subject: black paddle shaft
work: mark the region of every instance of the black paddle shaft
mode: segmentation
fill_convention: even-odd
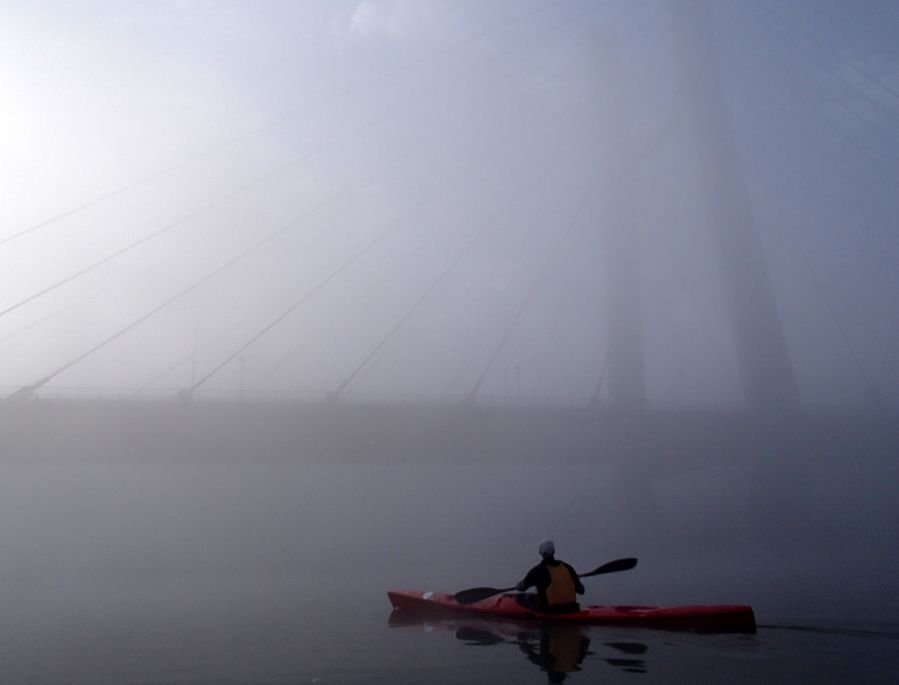
[[[471,588],[455,593],[454,597],[458,604],[463,605],[472,604],[497,594],[510,591],[516,589],[516,585],[508,588],[501,588],[483,587]],[[637,565],[637,558],[623,558],[606,563],[587,573],[579,574],[580,579],[604,574],[624,571],[632,569]]]

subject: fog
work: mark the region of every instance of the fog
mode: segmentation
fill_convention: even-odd
[[[562,556],[584,570],[621,555],[641,558],[636,572],[591,582],[591,599],[617,603],[752,602],[762,616],[819,615],[895,618],[897,441],[899,398],[898,316],[899,10],[889,2],[685,0],[452,3],[426,1],[65,3],[11,1],[0,5],[0,391],[0,549],[0,581],[25,608],[39,595],[51,614],[88,602],[91,584],[136,591],[184,577],[236,585],[302,582],[323,597],[333,588],[371,597],[393,587],[445,590],[515,582],[532,563],[538,540],[555,536]]]

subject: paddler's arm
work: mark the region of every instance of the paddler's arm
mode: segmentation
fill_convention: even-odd
[[[573,580],[577,594],[580,595],[584,594],[585,590],[584,586],[580,580],[579,576],[572,566],[566,564],[569,571]]]
[[[532,587],[536,587],[538,583],[538,575],[541,568],[539,565],[531,569],[527,574],[524,579],[519,582],[516,588],[519,592],[523,592]]]

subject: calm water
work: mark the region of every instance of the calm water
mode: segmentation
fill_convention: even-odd
[[[331,602],[319,596],[330,583],[317,579],[181,579],[151,582],[6,587],[3,604],[2,669],[5,683],[198,683],[466,683],[617,682],[640,683],[708,682],[729,683],[894,683],[899,669],[899,626],[865,624],[843,625],[798,620],[764,623],[756,635],[703,635],[632,629],[562,627],[555,629],[516,623],[458,619],[395,625],[386,598],[352,586],[348,578],[338,584]]]
[[[652,483],[646,490],[607,467],[569,469],[427,466],[183,466],[59,464],[51,466],[4,465],[0,480],[0,682],[46,684],[415,683],[521,683],[564,682],[894,683],[899,672],[899,623],[874,622],[871,608],[892,606],[873,573],[858,573],[859,553],[879,562],[880,577],[894,577],[894,540],[877,541],[844,529],[840,549],[856,545],[856,557],[833,555],[834,523],[811,510],[768,508],[768,522],[757,523],[759,509],[744,473],[725,471]],[[634,571],[589,579],[586,603],[751,603],[762,626],[756,636],[715,636],[605,628],[542,632],[533,626],[472,621],[391,625],[387,589],[456,590],[478,585],[510,585],[535,561],[534,544],[547,533],[556,534],[561,556],[583,570],[624,555],[641,558]],[[784,619],[780,616],[854,615],[860,621]],[[819,525],[829,536],[813,536]]]

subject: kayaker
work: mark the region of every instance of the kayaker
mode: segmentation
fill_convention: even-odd
[[[538,547],[538,551],[542,558],[541,562],[528,571],[524,579],[517,584],[517,591],[524,592],[531,587],[536,587],[540,611],[552,613],[564,613],[579,610],[575,595],[584,594],[584,587],[574,569],[568,564],[555,558],[555,548],[553,540],[543,540]]]

